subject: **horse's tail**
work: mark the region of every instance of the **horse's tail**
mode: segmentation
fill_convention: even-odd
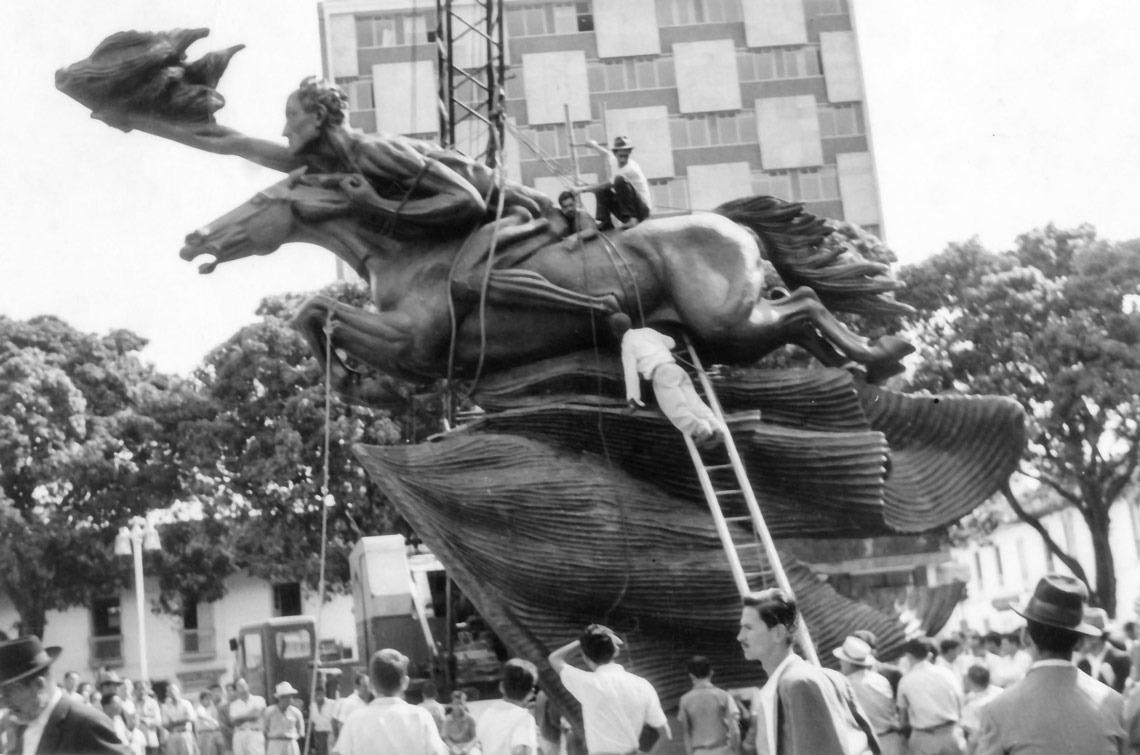
[[[862,314],[899,314],[913,311],[911,307],[894,299],[892,292],[903,285],[891,276],[887,265],[866,259],[849,244],[823,244],[833,231],[823,219],[805,211],[802,204],[789,202],[769,196],[755,196],[729,201],[712,210],[755,232],[759,237],[766,255],[786,284],[792,287],[807,286],[814,290],[829,309]]]

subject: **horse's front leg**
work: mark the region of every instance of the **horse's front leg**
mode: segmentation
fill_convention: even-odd
[[[410,349],[414,341],[411,317],[399,312],[371,313],[318,294],[305,301],[294,316],[292,323],[306,341],[321,367],[327,370],[333,388],[346,402],[373,406],[402,404],[410,394],[410,386],[401,385],[389,376],[422,383],[420,376],[407,373],[401,366],[401,359]],[[368,378],[344,362],[341,352],[353,361],[371,366],[388,375],[381,378]]]

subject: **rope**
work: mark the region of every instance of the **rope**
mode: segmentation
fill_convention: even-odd
[[[324,331],[325,337],[325,391],[323,461],[321,493],[321,541],[318,586],[318,595],[319,601],[316,620],[309,700],[314,701],[319,675],[318,670],[320,662],[320,638],[322,634],[322,619],[326,593],[326,573],[328,512],[331,496],[329,489],[329,462],[331,443],[331,426],[332,388],[331,384],[332,336],[336,326],[332,311],[328,311]],[[306,730],[305,742],[303,752],[307,755],[310,749],[312,730],[310,725]]]

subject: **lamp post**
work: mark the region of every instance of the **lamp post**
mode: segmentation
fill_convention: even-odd
[[[142,555],[144,551],[156,551],[162,549],[157,530],[144,517],[136,516],[131,519],[128,526],[120,528],[115,540],[115,555],[133,556],[139,652],[140,656],[140,674],[142,680],[149,680],[145,623],[145,610],[143,564]]]

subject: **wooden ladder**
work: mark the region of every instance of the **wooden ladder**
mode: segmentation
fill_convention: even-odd
[[[721,404],[690,340],[686,336],[685,343],[689,357],[709,406],[724,428],[724,444],[729,460],[727,464],[707,464],[699,449],[687,433],[683,436],[725,552],[736,585],[741,596],[775,585],[790,596],[794,594],[770,533],[766,525],[742,460],[727,425]],[[797,639],[807,659],[817,666],[820,662],[806,625],[801,614]],[[735,487],[718,489],[713,486],[712,474],[729,469],[734,473]],[[748,524],[754,538],[750,541],[739,543],[733,538],[729,524]],[[748,514],[725,517],[721,502],[743,500]],[[756,570],[746,572],[742,563],[750,558],[760,566]]]

